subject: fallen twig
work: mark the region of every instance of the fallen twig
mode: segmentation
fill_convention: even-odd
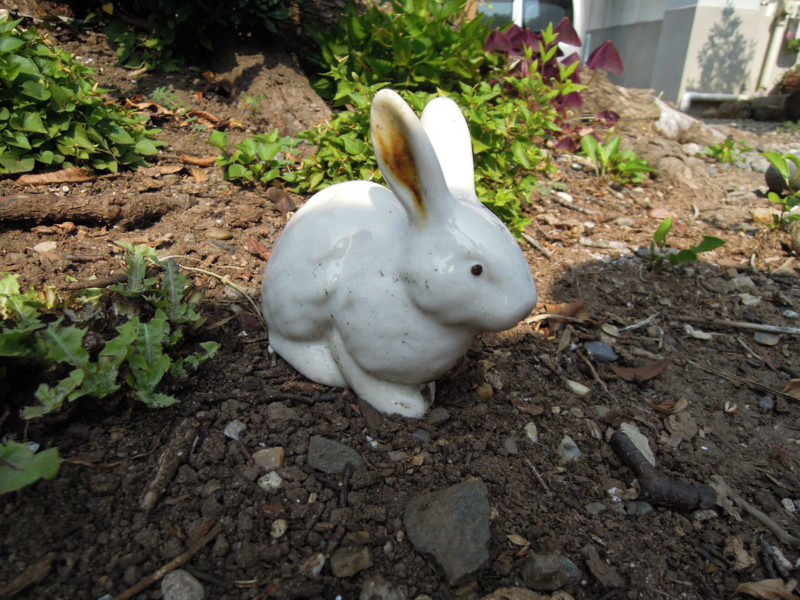
[[[628,435],[619,429],[612,436],[610,442],[611,447],[624,463],[633,471],[641,485],[648,493],[653,503],[685,511],[689,511],[712,506],[716,503],[716,492],[709,486],[701,484],[693,484],[671,478],[656,469],[644,456],[633,443]]]
[[[526,458],[525,462],[529,467],[533,473],[535,477],[544,490],[546,491],[547,495],[552,495],[549,487],[534,465],[532,464],[530,460]]]
[[[213,525],[214,521],[212,520],[203,525],[187,546],[186,550],[174,558],[157,570],[149,575],[143,578],[133,586],[117,596],[112,600],[126,600],[134,596],[186,562],[203,547],[217,536],[223,530],[220,524]]]
[[[707,372],[718,375],[733,382],[748,386],[791,401],[797,401],[797,398],[787,393],[770,387],[757,381],[737,376],[709,366],[703,365],[691,359],[686,358],[688,363]]]
[[[736,491],[719,475],[712,475],[711,479],[741,508],[759,521],[774,533],[781,542],[800,548],[800,539],[790,534],[771,518],[747,501]]]
[[[723,326],[733,328],[770,333],[796,335],[800,335],[800,328],[794,327],[788,327],[765,324],[714,318],[695,318],[685,317],[680,320],[688,322]]]
[[[49,573],[52,563],[56,557],[56,552],[50,552],[42,559],[31,565],[4,587],[0,589],[0,598],[9,598],[41,580]]]
[[[527,233],[522,232],[521,236],[531,245],[538,250],[548,258],[551,258],[553,253]]]
[[[187,457],[196,436],[199,424],[193,417],[189,417],[180,423],[173,434],[172,440],[161,453],[157,461],[158,467],[155,474],[147,486],[139,502],[139,509],[148,513],[155,505],[164,489],[180,465]]]

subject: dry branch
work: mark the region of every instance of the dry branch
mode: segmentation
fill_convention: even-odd
[[[127,590],[114,598],[113,600],[126,600],[134,596],[165,576],[165,575],[181,566],[185,563],[196,553],[209,542],[215,538],[222,530],[222,526],[218,523],[212,527],[213,521],[205,525],[201,530],[198,535],[193,538],[187,546],[186,550],[171,560],[156,571],[140,580],[139,582]]]
[[[137,194],[133,193],[122,197],[111,197],[103,198],[80,196],[58,196],[50,194],[16,194],[0,198],[0,223],[31,224],[59,223],[66,221],[88,224],[119,224],[125,228],[152,221],[175,209],[180,208],[181,203],[165,194],[159,193],[151,193]]]
[[[642,486],[648,493],[653,503],[685,511],[689,511],[712,506],[716,503],[716,492],[710,486],[699,484],[694,484],[670,478],[653,467],[633,443],[628,435],[618,430],[611,437],[610,444],[613,450],[634,473]]]

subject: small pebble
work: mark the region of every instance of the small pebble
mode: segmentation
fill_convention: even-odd
[[[761,298],[748,293],[743,293],[738,295],[743,306],[753,306],[757,305],[761,302]]]
[[[259,477],[256,483],[263,490],[269,493],[273,493],[280,488],[283,482],[283,478],[275,471],[271,471],[265,475]]]
[[[569,193],[562,191],[556,191],[555,194],[557,196],[562,200],[567,203],[572,203],[573,201],[573,197]]]
[[[764,332],[756,332],[754,335],[754,341],[759,344],[767,346],[776,346],[780,339],[780,335]]]
[[[632,501],[627,503],[626,509],[628,514],[632,516],[642,516],[653,512],[653,507],[649,503],[642,501]]]
[[[205,597],[205,591],[203,586],[196,578],[186,571],[182,569],[176,569],[165,575],[161,581],[161,589],[164,600],[203,600]]]
[[[584,396],[590,394],[590,388],[584,385],[579,382],[573,380],[567,379],[566,382],[571,391],[579,396]]]
[[[484,383],[476,388],[476,392],[479,397],[486,399],[493,397],[494,393],[492,386],[488,383]]]
[[[227,240],[232,238],[233,236],[231,232],[227,230],[221,228],[215,227],[209,227],[206,231],[206,236],[211,239],[222,240]]]
[[[271,530],[270,534],[273,539],[277,539],[283,536],[286,532],[288,528],[288,522],[284,519],[276,519],[271,526]]]
[[[597,516],[607,510],[607,506],[601,502],[593,502],[584,506],[584,508],[589,515],[593,516]]]
[[[53,241],[48,241],[46,242],[42,242],[35,245],[33,247],[34,250],[42,253],[55,251],[57,247],[57,242]]]
[[[431,440],[431,434],[424,429],[419,428],[413,432],[413,436],[423,442],[427,442]]]
[[[246,424],[238,420],[233,420],[227,424],[224,429],[224,435],[230,439],[237,441],[241,439],[245,432],[247,428]]]
[[[800,313],[790,309],[787,309],[782,313],[783,317],[784,317],[788,319],[796,319],[800,317]]]
[[[509,435],[504,437],[502,443],[503,447],[509,454],[514,455],[518,454],[519,450],[518,445],[515,438]]]
[[[311,556],[302,562],[300,568],[300,573],[308,576],[315,579],[321,572],[326,562],[324,554],[320,553],[316,553]]]
[[[790,513],[795,513],[797,509],[794,503],[791,499],[787,498],[781,499],[781,503],[785,510]]]
[[[772,412],[775,407],[775,400],[770,396],[763,396],[759,398],[759,409],[765,412]]]
[[[570,436],[565,435],[562,439],[558,447],[559,461],[560,464],[565,464],[573,461],[577,459],[581,456],[581,452],[576,443]]]
[[[590,358],[593,358],[601,363],[610,363],[618,360],[619,356],[610,345],[599,341],[590,341],[584,345]]]
[[[538,431],[536,425],[532,422],[528,422],[524,427],[524,431],[529,441],[534,444],[538,442]]]
[[[450,413],[446,408],[442,407],[435,407],[430,411],[425,420],[428,424],[433,426],[437,426],[447,421],[450,417]]]
[[[748,276],[744,275],[737,275],[731,279],[731,284],[734,289],[739,292],[747,292],[747,293],[756,291],[756,286],[752,279]]]
[[[349,577],[361,571],[372,567],[373,561],[369,547],[363,546],[358,548],[340,547],[336,550],[330,558],[330,564],[333,575],[340,578]]]
[[[265,471],[273,471],[282,467],[284,463],[285,452],[283,447],[273,447],[259,450],[253,453],[253,461]]]

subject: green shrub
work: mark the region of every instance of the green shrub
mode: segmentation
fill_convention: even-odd
[[[199,343],[201,351],[183,355],[179,353],[186,331],[202,322],[202,317],[196,310],[201,298],[174,262],[158,260],[154,250],[146,246],[124,245],[129,251],[127,259],[127,282],[110,287],[102,296],[86,304],[83,310],[71,305],[58,305],[33,290],[21,294],[16,275],[0,274],[0,355],[9,365],[38,365],[44,376],[34,394],[40,405],[27,407],[22,414],[26,418],[35,418],[59,409],[63,404],[85,396],[102,399],[127,386],[139,400],[151,407],[164,407],[176,402],[174,398],[156,390],[163,380],[183,377],[217,352],[219,345],[214,342]],[[124,321],[104,340],[102,328],[106,321],[113,319],[113,313],[123,316]],[[148,261],[163,268],[160,277],[147,273]],[[0,371],[0,385],[5,385],[6,371]]]
[[[121,167],[134,167],[146,164],[144,157],[156,154],[161,143],[152,138],[158,130],[148,130],[145,126],[146,119],[105,100],[104,93],[91,78],[93,71],[64,51],[53,46],[32,27],[26,30],[19,28],[20,21],[0,20],[0,152],[0,174],[10,174],[78,165],[88,165],[98,170],[115,172]]]
[[[464,20],[466,0],[388,0],[379,8],[377,3],[369,2],[363,15],[354,0],[348,0],[342,19],[329,29],[312,33],[321,50],[321,67],[326,73],[313,84],[323,97],[340,101],[348,93],[340,88],[346,80],[368,86],[388,82],[395,88],[433,92],[438,88],[446,90],[458,89],[459,82],[476,83],[489,69],[502,63],[502,56],[483,52],[483,44],[491,30],[481,15],[469,21]]]
[[[213,49],[213,40],[226,31],[252,30],[261,34],[276,34],[278,22],[287,20],[290,15],[286,8],[287,0],[218,0],[214,2],[200,3],[193,0],[133,0],[124,2],[115,2],[110,12],[114,15],[124,15],[124,23],[122,18],[115,18],[107,28],[106,33],[117,48],[117,56],[120,63],[129,68],[161,68],[166,71],[178,71],[187,56],[194,56],[200,51]]]

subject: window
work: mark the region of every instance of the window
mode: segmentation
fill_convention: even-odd
[[[569,18],[574,21],[572,0],[479,0],[478,8],[488,19],[494,25],[498,25],[512,21],[521,26],[534,30],[541,30],[547,27],[548,23],[555,25],[565,17]]]

